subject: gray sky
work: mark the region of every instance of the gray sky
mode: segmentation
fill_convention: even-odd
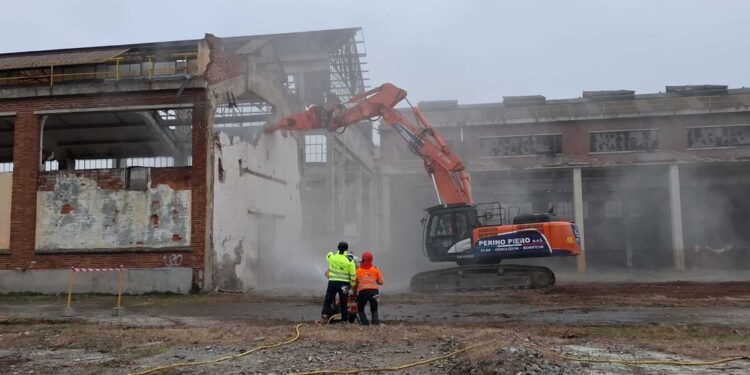
[[[248,35],[358,26],[364,27],[370,85],[391,81],[409,91],[412,101],[446,99],[457,99],[462,103],[497,102],[504,95],[542,94],[550,98],[579,97],[582,90],[632,89],[638,92],[659,92],[667,85],[686,84],[727,84],[731,87],[750,86],[750,1],[716,0],[630,0],[614,1],[572,0],[458,1],[415,0],[411,1],[287,1],[191,0],[169,1],[112,0],[26,1],[8,0],[3,2],[3,26],[0,52],[22,51],[200,38],[207,32],[220,36]]]

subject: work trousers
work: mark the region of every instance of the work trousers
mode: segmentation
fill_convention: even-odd
[[[366,304],[370,303],[370,308],[372,320],[372,325],[379,325],[378,309],[378,305],[379,291],[375,289],[369,289],[367,290],[363,290],[358,292],[357,297],[358,317],[359,315],[360,324],[365,325],[369,325],[367,317],[364,310]]]
[[[336,313],[333,307],[336,294],[338,294],[340,303],[339,305],[341,316],[341,321],[348,321],[348,316],[347,303],[348,295],[344,287],[348,288],[350,284],[348,282],[340,281],[329,281],[326,292],[322,312],[322,318],[327,319]]]

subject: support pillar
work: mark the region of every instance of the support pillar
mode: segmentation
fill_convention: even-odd
[[[18,262],[17,267],[25,268],[29,267],[35,252],[35,246],[37,206],[37,184],[41,163],[41,123],[40,118],[30,112],[19,112],[16,117],[14,131],[13,163],[11,209],[9,249]]]
[[[333,135],[329,133],[325,135],[326,139],[326,169],[327,173],[326,184],[326,188],[330,199],[329,204],[329,222],[328,229],[329,233],[334,234],[336,230],[336,180],[335,173],[336,169],[335,148],[335,140]]]
[[[584,214],[582,190],[582,172],[581,168],[573,168],[573,197],[575,221],[579,232],[580,238],[581,252],[577,259],[577,271],[580,273],[585,273],[586,269],[586,256],[585,247],[584,224]]]
[[[674,264],[675,269],[680,271],[685,270],[684,239],[683,234],[681,203],[679,173],[679,168],[677,164],[669,165],[669,188],[670,210],[672,241]]]
[[[206,280],[211,280],[212,260],[206,249],[208,242],[208,230],[212,225],[211,218],[209,214],[209,197],[208,193],[209,179],[212,178],[213,168],[209,156],[209,147],[213,147],[213,143],[209,142],[210,134],[210,117],[213,112],[206,103],[196,103],[192,113],[192,151],[191,196],[191,238],[192,256],[201,260],[204,266],[202,274],[194,275],[193,282],[203,289],[206,285]]]
[[[354,172],[355,179],[354,183],[355,185],[354,191],[356,210],[356,215],[355,222],[357,227],[356,232],[358,238],[358,242],[360,245],[367,242],[363,238],[367,230],[365,224],[366,213],[364,211],[364,203],[363,172],[361,164],[357,163]]]
[[[391,227],[390,193],[390,178],[387,176],[382,176],[382,194],[381,201],[382,205],[381,214],[381,239],[379,245],[380,249],[390,253],[391,250],[391,235],[390,231]]]

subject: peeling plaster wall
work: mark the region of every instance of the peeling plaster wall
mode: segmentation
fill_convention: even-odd
[[[37,204],[36,251],[66,251],[101,249],[167,248],[186,247],[190,245],[190,213],[191,191],[187,189],[177,190],[168,183],[155,183],[149,182],[145,191],[123,189],[124,180],[115,177],[126,175],[124,170],[108,170],[73,174],[62,172],[55,175],[53,191],[39,191]],[[101,178],[101,173],[112,174],[106,179]]]
[[[12,185],[12,173],[0,173],[0,249],[9,250],[10,220],[11,191]]]
[[[300,247],[301,223],[302,215],[299,191],[300,175],[297,142],[295,138],[277,133],[265,135],[254,145],[237,137],[231,138],[223,133],[218,133],[215,140],[214,152],[213,229],[213,287],[220,290],[245,291],[278,283],[284,274],[284,266],[289,265],[291,252]]]

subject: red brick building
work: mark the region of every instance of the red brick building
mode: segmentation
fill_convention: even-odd
[[[256,137],[259,127],[274,116],[299,110],[312,97],[323,97],[332,80],[324,79],[316,87],[310,79],[302,96],[298,92],[307,72],[321,69],[288,56],[304,40],[329,40],[330,49],[351,39],[357,29],[225,38],[209,35],[199,40],[0,54],[0,291],[65,291],[69,267],[128,267],[128,286],[134,293],[157,290],[185,292],[191,288],[245,290],[261,285],[261,270],[275,258],[263,255],[286,242],[260,239],[263,232],[273,239],[277,227],[301,233],[302,217],[300,195],[303,137],[278,134]],[[96,276],[80,276],[79,291],[111,291],[111,285]]]

